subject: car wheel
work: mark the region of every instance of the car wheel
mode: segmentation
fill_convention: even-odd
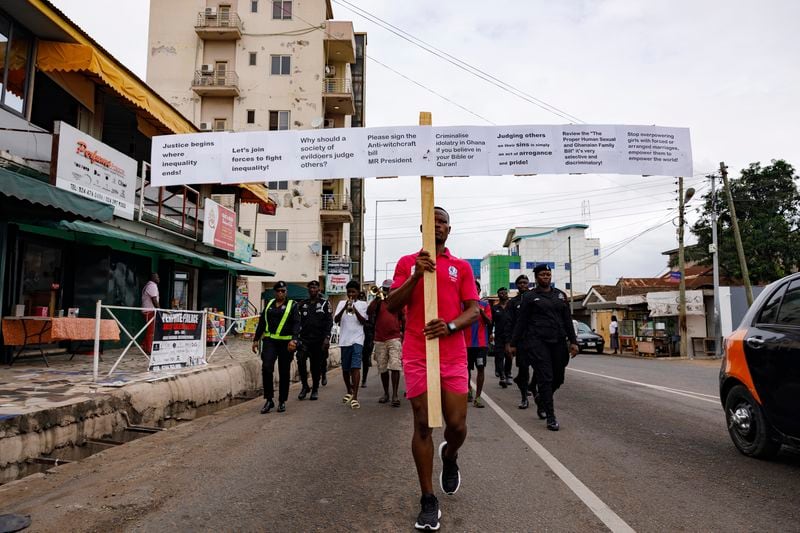
[[[603,354],[604,348],[602,345],[598,347],[597,346],[596,352],[599,354]]]
[[[746,387],[742,385],[737,385],[732,388],[727,397],[725,403],[726,420],[729,433],[734,444],[741,453],[748,456],[762,458],[770,458],[775,456],[780,448],[780,442],[776,440],[772,430],[765,417],[762,408],[754,399]]]

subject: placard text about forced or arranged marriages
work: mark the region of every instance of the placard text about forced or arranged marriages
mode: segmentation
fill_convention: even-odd
[[[182,134],[154,137],[152,145],[152,185],[157,186],[208,183],[234,183],[261,182],[281,179],[302,180],[355,177],[410,176],[418,175],[451,176],[536,174],[610,174],[688,176],[693,175],[690,136],[688,128],[617,125],[582,125],[466,126],[436,127],[413,126],[372,128],[342,128],[259,132]]]

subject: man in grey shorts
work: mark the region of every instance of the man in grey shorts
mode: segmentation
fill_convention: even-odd
[[[402,367],[402,336],[404,328],[403,312],[391,313],[384,301],[391,289],[392,280],[385,280],[382,285],[380,294],[370,304],[367,311],[369,319],[374,325],[374,357],[379,369],[384,392],[378,403],[389,403],[389,382],[391,377],[392,388],[391,407],[400,407],[401,403],[398,396],[399,380]]]

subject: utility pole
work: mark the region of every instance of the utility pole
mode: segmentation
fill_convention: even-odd
[[[573,268],[571,250],[571,236],[568,236],[568,259],[570,267],[569,271],[570,295],[570,316],[573,312],[573,306],[574,302],[573,297],[573,274],[572,276]]]
[[[739,262],[747,297],[748,306],[752,305],[753,299],[752,288],[750,282],[749,273],[745,257],[733,199],[728,178],[727,168],[723,162],[720,162],[720,170],[723,181],[723,185],[727,195],[728,205],[731,217],[732,226]]]
[[[686,321],[686,301],[685,270],[684,243],[684,204],[683,177],[678,177],[678,184],[679,212],[678,237],[679,244],[678,253],[678,257],[680,277],[679,286],[679,320],[678,327],[680,339],[680,357],[687,357],[688,351],[688,345]]]
[[[712,201],[711,218],[712,242],[709,251],[712,255],[712,262],[714,302],[714,329],[715,333],[714,338],[715,354],[715,358],[720,358],[721,352],[720,289],[718,246],[717,223],[717,202],[715,182],[717,177],[711,174],[711,203]]]

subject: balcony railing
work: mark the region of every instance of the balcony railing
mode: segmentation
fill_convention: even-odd
[[[193,79],[192,86],[193,91],[201,96],[239,96],[238,75],[233,71],[196,71]]]
[[[150,185],[150,165],[146,163],[143,170],[145,176],[142,180],[141,187],[137,192],[139,205],[138,210],[138,220],[143,223],[150,224],[192,240],[196,240],[200,234],[201,213],[199,209],[200,199],[199,191],[188,186],[154,187]]]
[[[196,29],[232,29],[241,32],[242,28],[242,22],[237,13],[229,12],[217,12],[212,14],[202,11],[199,12],[195,26]]]
[[[352,87],[351,78],[324,78],[324,93],[333,94],[352,94]]]
[[[350,210],[350,199],[348,195],[340,194],[323,194],[321,197],[321,210],[326,211],[333,211]]]

